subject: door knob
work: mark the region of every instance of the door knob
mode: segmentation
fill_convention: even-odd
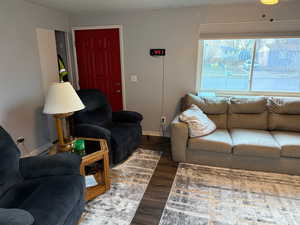
[[[121,93],[121,90],[118,90],[115,92],[120,93]]]

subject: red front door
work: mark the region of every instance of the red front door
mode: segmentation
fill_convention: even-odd
[[[112,107],[113,111],[119,111],[123,109],[122,96],[121,64],[120,51],[119,29],[94,29],[90,30],[79,30],[75,31],[75,40],[77,59],[80,89],[98,89],[106,95]]]

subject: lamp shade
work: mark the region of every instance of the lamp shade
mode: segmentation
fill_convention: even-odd
[[[53,83],[50,87],[47,94],[43,112],[46,114],[63,114],[78,111],[85,108],[85,107],[81,100],[72,86],[69,82],[63,82],[61,83]]]

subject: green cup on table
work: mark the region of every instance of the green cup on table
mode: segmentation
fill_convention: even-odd
[[[81,139],[77,139],[74,143],[74,152],[79,155],[82,156],[86,155],[85,154],[85,141]]]

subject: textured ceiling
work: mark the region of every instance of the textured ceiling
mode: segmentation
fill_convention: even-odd
[[[255,3],[260,1],[258,0],[26,0],[26,1],[52,8],[59,9],[65,11],[74,13],[98,11],[101,12],[106,12],[125,11],[143,9],[152,9],[171,8],[188,7],[199,6],[205,4],[221,4],[244,3]],[[288,1],[284,0],[282,1]]]

